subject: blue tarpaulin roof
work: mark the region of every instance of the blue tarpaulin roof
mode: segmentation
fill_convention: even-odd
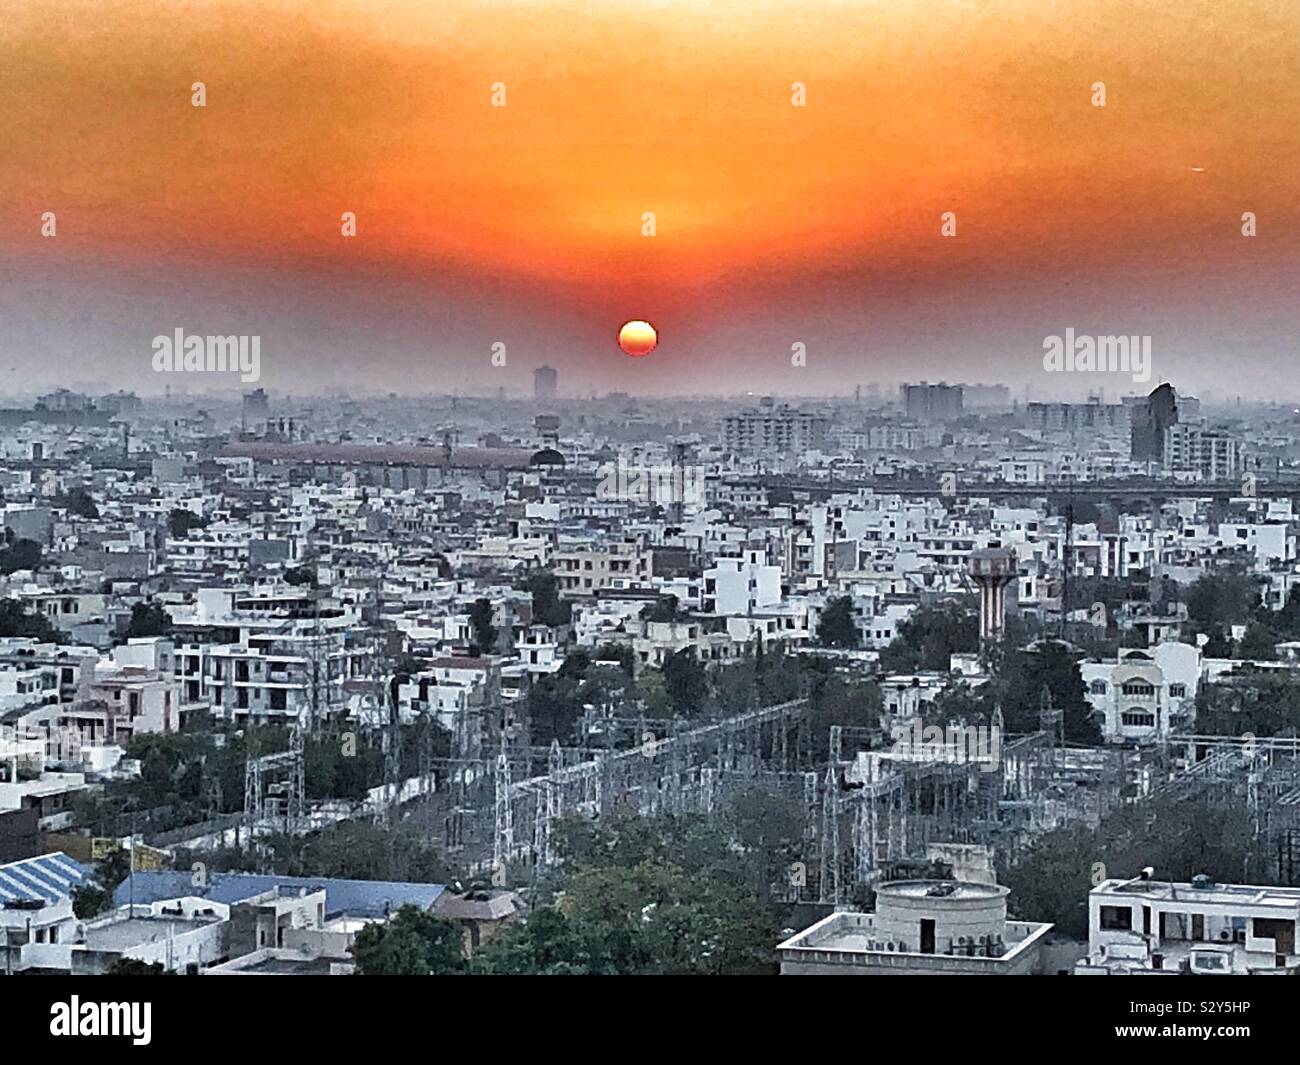
[[[72,889],[80,884],[89,874],[89,870],[62,851],[0,865],[0,903],[23,900],[43,899],[50,904],[71,896]]]
[[[288,888],[325,889],[327,916],[381,917],[408,903],[426,911],[445,890],[442,885],[233,873],[209,873],[205,886],[196,886],[192,872],[172,870],[168,871],[137,871],[134,876],[134,898],[137,905],[185,897],[200,897],[229,906],[273,889]],[[115,891],[115,905],[126,906],[131,898],[131,885],[124,880]]]

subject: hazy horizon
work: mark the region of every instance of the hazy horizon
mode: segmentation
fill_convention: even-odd
[[[529,390],[535,365],[556,366],[564,393],[809,394],[881,379],[1006,380],[1017,399],[1150,390],[1117,374],[1050,375],[1043,370],[1043,338],[1064,332],[1151,337],[1153,376],[1188,392],[1278,398],[1300,338],[1300,7],[1277,0],[1170,5],[1148,1],[846,4],[842,1],[594,6],[571,0],[522,7],[481,0],[387,4],[326,0],[305,20],[288,0],[217,0],[184,12],[155,0],[18,0],[0,27],[0,83],[12,123],[0,172],[10,206],[0,221],[0,376],[35,391],[83,380],[155,394],[182,381],[151,372],[151,338],[173,332],[261,337],[261,385],[282,390]],[[627,359],[614,343],[620,324],[641,317],[657,325],[660,346],[647,358]],[[57,236],[41,236],[44,212],[55,213]],[[356,215],[356,236],[342,235],[343,212]],[[1243,236],[1243,213],[1257,218],[1257,236]]]

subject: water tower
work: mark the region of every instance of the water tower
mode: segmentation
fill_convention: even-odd
[[[1016,554],[1012,548],[990,548],[973,551],[969,557],[968,571],[972,581],[979,587],[980,603],[980,639],[982,645],[998,642],[1003,636],[1006,610],[1006,587],[1017,579],[1018,574]]]

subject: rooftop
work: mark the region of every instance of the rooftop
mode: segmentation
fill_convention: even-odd
[[[134,876],[134,897],[137,905],[192,896],[232,905],[271,891],[279,891],[283,888],[315,890],[325,889],[326,895],[326,916],[381,917],[408,903],[427,911],[444,891],[443,885],[396,882],[352,880],[230,873],[211,873],[206,888],[192,886],[192,875],[188,870],[148,871],[137,870]],[[129,884],[125,880],[115,892],[115,904],[125,905],[129,897]]]
[[[1201,883],[1191,882],[1171,882],[1137,879],[1128,880],[1110,879],[1093,888],[1092,894],[1105,895],[1138,895],[1146,899],[1217,904],[1231,904],[1274,907],[1294,913],[1300,913],[1300,887],[1217,884],[1207,880]]]
[[[22,900],[42,899],[50,904],[70,896],[73,888],[81,884],[89,870],[63,852],[55,852],[0,866],[0,903]]]

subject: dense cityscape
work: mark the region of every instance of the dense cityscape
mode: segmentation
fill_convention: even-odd
[[[1201,401],[1166,382],[1110,401],[1026,402],[1000,384],[865,384],[840,397],[676,399],[574,394],[561,373],[538,366],[531,396],[303,396],[264,391],[93,395],[61,389],[0,411],[5,546],[0,554],[0,915],[4,974],[848,974],[1279,974],[1300,971],[1300,603],[1295,498],[1300,492],[1300,414],[1288,407]]]

